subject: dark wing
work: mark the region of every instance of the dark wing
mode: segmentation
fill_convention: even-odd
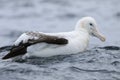
[[[64,38],[60,38],[56,36],[52,36],[41,33],[35,32],[28,32],[24,34],[26,34],[26,35],[31,37],[33,38],[30,38],[26,41],[28,42],[24,42],[22,39],[21,42],[17,45],[13,45],[13,46],[8,54],[3,57],[2,59],[6,59],[21,55],[25,55],[23,54],[27,53],[27,47],[28,47],[35,44],[43,42],[46,43],[51,44],[64,45],[68,43],[68,40]]]

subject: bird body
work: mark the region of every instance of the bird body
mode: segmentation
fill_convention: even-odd
[[[17,56],[27,54],[25,55],[40,57],[48,57],[56,55],[60,55],[73,54],[77,54],[77,53],[85,51],[87,49],[90,37],[91,36],[97,37],[98,38],[102,41],[105,41],[105,37],[102,35],[100,33],[97,28],[97,24],[94,18],[90,17],[84,17],[78,21],[76,25],[74,30],[69,32],[52,33],[35,32],[28,32],[24,33],[17,39],[13,45],[13,47],[7,55],[2,58],[5,59],[11,58]]]
[[[89,37],[88,33],[82,32],[80,33],[76,31],[72,31],[72,32],[55,33],[51,34],[51,32],[49,35],[49,33],[46,35],[58,36],[62,38],[64,38],[68,40],[68,44],[61,45],[53,44],[42,43],[36,44],[32,46],[31,45],[28,49],[29,53],[27,53],[31,56],[44,57],[48,57],[56,55],[60,55],[73,54],[84,51],[87,47],[89,42]],[[83,36],[84,34],[84,38]]]

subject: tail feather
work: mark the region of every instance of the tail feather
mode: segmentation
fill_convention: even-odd
[[[12,49],[12,45],[8,45],[10,46],[6,46],[0,47],[0,52],[8,51]]]

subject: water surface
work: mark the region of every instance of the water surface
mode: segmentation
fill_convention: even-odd
[[[119,33],[120,27],[120,0],[0,0],[0,46],[10,45],[19,37],[22,32],[29,31],[55,32],[68,31],[69,31],[73,30],[77,21],[81,18],[85,16],[91,16],[95,18],[99,26],[100,31],[106,36],[107,40],[105,43],[100,42],[99,40],[95,38],[91,38],[90,44],[88,50],[82,53],[81,53],[74,55],[60,56],[56,56],[48,58],[30,58],[28,59],[24,62],[16,62],[6,61],[0,60],[0,80],[41,80],[39,79],[46,80],[120,80],[120,50],[114,50],[108,49],[110,50],[96,48],[94,47],[115,46],[120,46],[120,36],[119,38],[120,32]],[[0,54],[0,58],[5,54],[8,52],[3,52],[1,53]]]

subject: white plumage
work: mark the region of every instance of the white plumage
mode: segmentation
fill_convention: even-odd
[[[68,40],[68,44],[62,45],[53,44],[41,43],[34,45],[28,48],[28,55],[32,56],[43,57],[48,57],[56,55],[62,55],[69,54],[73,54],[84,51],[87,47],[88,45],[89,39],[89,35],[88,33],[80,32],[81,33],[74,31],[70,32],[60,33],[53,34],[55,33],[51,34],[48,35],[52,35],[57,36],[64,38]]]
[[[105,37],[102,35],[100,33],[97,28],[97,24],[95,20],[93,19],[95,18],[89,17],[84,17],[78,21],[76,25],[74,30],[70,32],[53,33],[49,33],[35,32],[34,37],[33,34],[27,35],[27,33],[23,33],[15,42],[14,44],[15,46],[19,46],[20,42],[22,41],[24,44],[28,42],[29,39],[35,40],[40,39],[45,37],[36,36],[39,34],[42,34],[50,36],[55,36],[57,37],[66,39],[69,42],[66,44],[59,45],[57,44],[51,44],[44,42],[42,42],[29,46],[27,51],[27,55],[31,56],[44,57],[48,57],[56,55],[61,55],[72,54],[76,54],[80,52],[83,52],[87,47],[89,42],[90,36],[94,36],[98,38],[102,41],[105,41]]]

